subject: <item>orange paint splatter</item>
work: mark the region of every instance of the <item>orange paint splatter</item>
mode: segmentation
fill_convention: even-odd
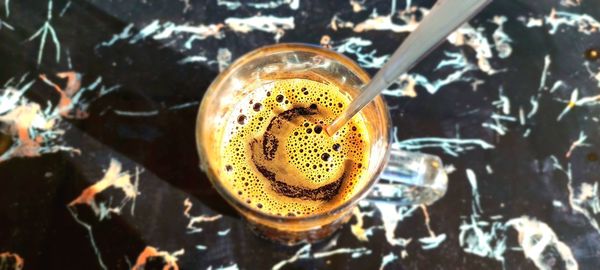
[[[73,71],[66,72],[61,72],[56,74],[57,77],[62,78],[66,78],[67,82],[66,86],[64,90],[59,86],[53,82],[49,80],[45,74],[39,74],[40,79],[54,88],[60,96],[58,107],[60,115],[65,118],[74,118],[78,119],[87,117],[87,113],[77,110],[74,115],[71,115],[72,105],[73,103],[72,98],[81,88],[81,75]]]
[[[160,251],[154,247],[148,246],[140,253],[137,259],[135,264],[132,268],[132,270],[144,270],[148,259],[152,257],[160,257],[164,260],[165,264],[162,270],[179,270],[179,267],[177,263],[177,257],[184,254],[184,250],[182,249],[173,253],[169,253],[164,251]]]
[[[430,234],[430,237],[435,237],[436,235],[433,231],[430,226],[430,216],[426,205],[420,205],[420,207],[423,213],[424,217],[425,224],[429,234]]]
[[[23,269],[24,263],[24,259],[22,258],[17,254],[16,253],[4,252],[5,253],[0,253],[0,269],[19,270]],[[11,262],[10,258],[15,263],[11,264],[13,265],[7,264]],[[9,267],[13,267],[14,268],[9,268]]]
[[[52,86],[53,86],[60,96],[60,98],[58,106],[60,115],[64,117],[68,117],[69,106],[72,104],[72,101],[60,87],[56,84],[52,82],[43,74],[39,75],[39,76],[43,81]]]
[[[67,96],[71,97],[77,93],[80,90],[81,86],[81,76],[80,74],[73,71],[70,71],[66,72],[61,72],[56,74],[58,77],[63,79],[65,78],[67,79],[67,83],[66,87],[64,91]]]
[[[135,199],[139,194],[136,185],[132,184],[131,175],[127,172],[122,172],[122,165],[118,161],[113,159],[110,164],[108,169],[102,179],[84,190],[76,199],[69,203],[69,206],[73,206],[77,204],[88,204],[97,216],[101,211],[95,200],[95,195],[101,192],[112,186],[113,187],[122,190],[127,199]]]
[[[10,127],[7,135],[16,136],[20,142],[19,146],[14,151],[10,156],[17,157],[35,157],[40,155],[38,150],[39,150],[42,139],[33,137],[30,133],[30,129],[34,128],[44,130],[50,130],[54,125],[54,120],[47,120],[41,117],[42,113],[39,105],[35,103],[29,103],[22,106],[17,107],[7,114],[0,117],[0,121],[8,123]]]
[[[328,49],[331,49],[332,47],[331,37],[328,35],[324,35],[321,37],[320,44],[321,46]]]
[[[60,144],[60,137],[65,131],[58,126],[61,120],[58,113],[58,108],[43,108],[40,104],[30,101],[23,95],[30,87],[34,83],[34,79],[17,90],[9,85],[2,97],[2,115],[0,115],[0,120],[3,124],[2,131],[6,136],[10,137],[10,143],[9,148],[3,150],[0,156],[0,162],[17,157],[36,157],[46,153],[54,153],[58,151],[66,151],[74,153],[80,153],[77,149]],[[42,74],[40,78],[55,88],[63,96],[65,95],[58,86],[52,83]],[[70,97],[67,100],[61,97],[63,106],[70,103]],[[71,83],[71,88],[77,84]]]

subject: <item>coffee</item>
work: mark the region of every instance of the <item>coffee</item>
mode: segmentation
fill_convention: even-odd
[[[222,139],[222,165],[220,171],[222,184],[240,201],[270,215],[295,216],[304,216],[324,212],[349,200],[363,185],[368,178],[367,171],[370,147],[367,129],[363,117],[359,114],[333,136],[327,135],[324,128],[350,103],[346,93],[337,85],[305,79],[283,79],[266,83],[247,90],[248,94],[240,99],[225,121]]]

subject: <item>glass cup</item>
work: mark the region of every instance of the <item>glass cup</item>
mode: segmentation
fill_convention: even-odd
[[[360,112],[360,117],[364,117],[369,139],[371,143],[367,172],[350,199],[344,201],[327,211],[306,216],[279,216],[259,211],[237,198],[221,181],[225,180],[225,167],[222,161],[222,141],[225,125],[236,104],[257,85],[282,79],[299,78],[336,84],[351,98],[356,96],[360,90],[369,80],[368,74],[349,58],[328,49],[304,44],[279,44],[260,48],[248,53],[240,58],[219,74],[209,87],[202,100],[197,118],[196,133],[197,146],[200,158],[200,167],[207,175],[215,188],[248,222],[252,230],[260,236],[281,243],[289,245],[315,242],[329,236],[350,219],[353,208],[364,198],[403,205],[420,204],[431,204],[445,194],[447,186],[447,178],[440,159],[432,155],[402,151],[397,144],[391,143],[391,123],[388,109],[382,97],[378,97]]]

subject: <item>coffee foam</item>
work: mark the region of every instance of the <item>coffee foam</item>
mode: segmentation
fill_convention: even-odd
[[[239,102],[227,120],[222,146],[222,168],[218,168],[223,175],[219,177],[227,189],[241,201],[269,214],[303,216],[323,212],[351,198],[367,179],[366,170],[368,166],[369,144],[367,130],[361,115],[356,116],[333,136],[328,136],[324,129],[348,104],[349,100],[336,85],[301,79],[286,79],[267,83],[254,89]]]

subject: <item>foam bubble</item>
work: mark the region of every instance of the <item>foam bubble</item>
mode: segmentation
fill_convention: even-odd
[[[241,202],[245,202],[261,211],[275,215],[287,215],[304,216],[326,211],[350,198],[361,185],[368,180],[365,176],[368,163],[369,145],[366,126],[361,117],[355,117],[333,137],[328,136],[323,130],[342,110],[350,101],[335,85],[300,79],[287,79],[266,84],[254,89],[247,89],[250,94],[232,110],[231,120],[227,120],[223,141],[223,167],[225,172],[220,178],[232,194],[236,194]]]

